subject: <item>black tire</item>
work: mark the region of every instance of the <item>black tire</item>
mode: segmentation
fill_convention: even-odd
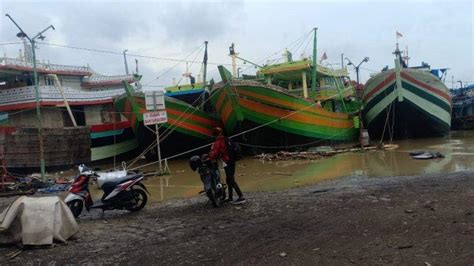
[[[206,194],[207,194],[208,197],[211,202],[212,206],[215,208],[219,207],[220,203],[220,200],[217,198],[213,189],[209,189]]]
[[[140,210],[143,209],[147,202],[147,193],[142,189],[136,188],[132,188],[131,193],[133,193],[133,197],[132,202],[134,204],[126,209],[132,212],[135,212]]]
[[[83,204],[82,200],[76,199],[67,203],[67,205],[71,211],[74,217],[77,218],[81,213],[83,209]]]
[[[222,187],[220,191],[220,195],[219,199],[223,202],[226,198],[226,191],[224,187]]]

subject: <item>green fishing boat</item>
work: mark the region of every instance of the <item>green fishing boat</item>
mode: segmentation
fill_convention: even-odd
[[[313,58],[294,61],[288,55],[287,62],[259,67],[257,75],[250,80],[236,78],[226,69],[222,66],[218,67],[223,81],[215,85],[211,92],[211,100],[224,125],[228,135],[238,136],[243,144],[255,151],[263,150],[298,149],[303,147],[316,146],[326,143],[354,140],[358,135],[358,130],[354,125],[355,115],[359,109],[359,105],[353,96],[355,92],[348,78],[347,69],[333,70],[316,64],[316,31],[315,29],[313,54]],[[232,45],[230,51],[232,58],[238,58]]]
[[[219,120],[210,114],[181,100],[169,96],[165,96],[165,106],[168,118],[168,122],[160,125],[159,129],[160,133],[160,137],[161,157],[165,158],[177,156],[184,152],[198,149],[186,155],[199,154],[210,148],[196,149],[210,143],[213,141],[212,129],[217,126],[222,126]],[[143,114],[147,112],[145,102],[145,95],[141,92],[134,92],[132,87],[128,84],[124,83],[126,89],[126,93],[116,99],[115,104],[117,110],[123,114],[133,126],[134,131],[140,146],[140,151],[146,151],[145,156],[149,159],[157,159],[156,149],[149,148],[156,140],[156,135],[153,130],[146,127],[143,123]]]
[[[190,156],[203,153],[209,150],[208,144],[212,143],[214,139],[212,132],[214,127],[222,127],[221,121],[206,109],[206,78],[207,56],[207,42],[205,42],[205,50],[203,64],[203,82],[200,84],[193,84],[189,86],[184,85],[183,88],[176,86],[166,88],[164,98],[167,122],[159,125],[159,139],[162,158],[171,158],[183,155]],[[123,83],[126,93],[116,99],[115,105],[119,112],[123,113],[132,124],[140,146],[140,150],[144,153],[147,158],[152,159],[158,158],[157,151],[153,146],[157,139],[154,129],[148,128],[143,124],[143,114],[147,112],[145,100],[145,94],[142,92],[135,92],[129,84]]]

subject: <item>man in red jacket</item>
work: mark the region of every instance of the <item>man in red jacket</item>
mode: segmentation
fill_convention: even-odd
[[[226,202],[231,202],[234,204],[242,204],[246,202],[246,201],[238,185],[235,180],[235,162],[230,160],[228,150],[227,140],[223,134],[223,130],[219,127],[215,127],[213,131],[213,135],[217,138],[214,143],[209,154],[209,159],[211,160],[222,159],[226,176],[226,181],[228,188],[228,192],[229,196]],[[234,188],[239,198],[233,202],[233,190]]]

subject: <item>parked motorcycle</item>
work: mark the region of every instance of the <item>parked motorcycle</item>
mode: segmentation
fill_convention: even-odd
[[[147,189],[141,182],[143,179],[143,175],[139,173],[127,172],[123,170],[123,174],[113,175],[107,173],[99,174],[86,167],[83,163],[79,167],[79,174],[74,180],[70,188],[67,196],[65,202],[69,207],[76,218],[80,215],[84,207],[89,211],[93,208],[103,209],[101,210],[124,209],[132,212],[141,210],[146,204],[149,193]],[[97,180],[97,185],[103,192],[101,199],[93,202],[89,189],[89,182],[91,178]]]
[[[204,190],[203,190],[211,202],[214,208],[216,208],[223,204],[226,197],[226,185],[222,184],[220,180],[220,176],[219,171],[216,165],[207,158],[207,156],[203,156],[202,158],[198,156],[194,156],[190,158],[190,167],[195,172],[197,169],[204,186]]]

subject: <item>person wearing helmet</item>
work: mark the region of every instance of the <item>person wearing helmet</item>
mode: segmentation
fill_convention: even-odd
[[[240,188],[235,180],[235,162],[229,159],[228,149],[225,136],[223,135],[223,131],[220,127],[216,127],[213,131],[213,135],[217,138],[216,139],[211,148],[209,155],[209,160],[215,160],[220,159],[223,161],[224,169],[226,176],[226,181],[228,188],[228,192],[229,198],[224,202],[231,202],[234,204],[242,204],[246,202],[242,192],[241,192]],[[237,200],[233,201],[233,190],[235,190],[238,196]]]

